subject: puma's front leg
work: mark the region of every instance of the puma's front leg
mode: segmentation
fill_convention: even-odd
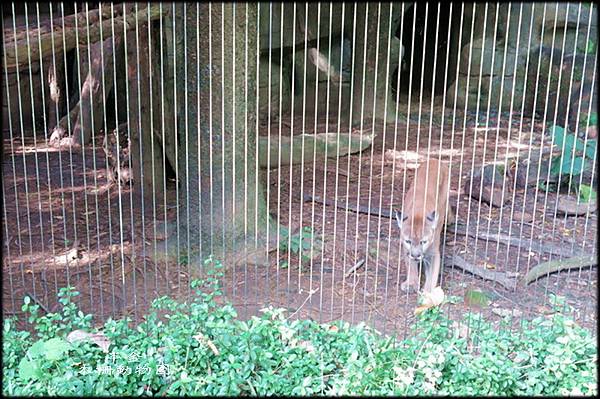
[[[418,266],[417,262],[416,262],[411,259],[406,259],[409,257],[405,257],[407,265],[407,278],[401,285],[402,291],[407,291],[412,288],[418,291],[419,281]]]
[[[424,288],[424,291],[431,293],[433,289],[437,286],[438,277],[440,272],[440,255],[439,251],[435,251],[431,258],[431,262],[426,269],[426,280]]]

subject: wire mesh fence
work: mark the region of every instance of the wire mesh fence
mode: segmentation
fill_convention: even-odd
[[[20,303],[27,294],[48,313],[57,309],[56,292],[68,284],[80,290],[79,305],[99,319],[130,316],[139,320],[153,299],[165,294],[184,299],[192,295],[190,280],[205,274],[210,255],[224,264],[223,293],[245,319],[267,306],[285,307],[293,317],[368,323],[386,333],[404,335],[414,320],[418,294],[441,286],[446,296],[460,297],[447,312],[476,312],[498,320],[510,314],[515,328],[528,316],[553,312],[549,304],[558,295],[575,309],[577,321],[595,330],[596,288],[597,7],[590,3],[367,3],[203,4],[157,3],[15,3],[3,5],[3,163],[3,315],[21,315]]]

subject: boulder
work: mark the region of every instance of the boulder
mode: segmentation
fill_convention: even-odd
[[[592,79],[594,75],[595,60],[596,54],[586,54],[562,55],[558,49],[547,47],[542,47],[534,51],[535,56],[531,58],[528,71],[527,87],[524,113],[530,116],[534,111],[539,115],[545,116],[545,120],[564,127],[568,125],[575,131],[579,122],[586,121],[578,117],[580,101],[582,107],[581,112],[591,113],[585,109],[598,100],[591,95],[596,93],[591,89]],[[538,57],[542,61],[538,67]]]
[[[578,86],[588,76],[592,76],[595,63],[590,61],[590,57],[595,57],[597,52],[597,8],[589,4],[567,3],[543,4],[526,3],[522,4],[502,4],[497,7],[487,6],[487,24],[485,20],[486,7],[465,6],[465,23],[461,38],[453,35],[453,40],[458,42],[453,57],[459,57],[454,61],[459,70],[459,75],[446,92],[446,102],[452,106],[457,86],[457,107],[467,105],[469,110],[486,109],[491,98],[490,109],[497,109],[501,100],[503,110],[508,110],[512,99],[514,109],[519,109],[524,104],[524,115],[540,114],[562,126],[571,123],[576,125],[582,121],[573,112],[569,113],[569,105],[576,102],[573,94],[583,92],[582,107],[595,101],[589,88]],[[592,125],[589,134],[595,135],[597,128]],[[588,59],[584,69],[582,61]],[[481,80],[482,86],[479,92],[478,87]],[[475,25],[471,30],[470,21]],[[468,82],[469,90],[465,90]]]
[[[512,76],[517,54],[514,48],[507,47],[506,50],[503,42],[494,42],[492,37],[485,37],[487,38],[474,40],[472,44],[464,45],[461,51],[460,64],[460,72],[467,73],[470,63],[470,75],[475,76]]]
[[[523,94],[523,81],[513,76],[473,76],[459,75],[459,79],[449,87],[446,93],[446,99],[448,106],[454,107],[454,99],[456,93],[456,106],[459,110],[465,106],[465,101],[467,101],[467,109],[472,110],[486,111],[487,110],[499,112],[512,111],[520,111],[524,97]],[[457,83],[459,92],[455,93]],[[468,82],[468,94],[466,92]]]
[[[465,180],[463,190],[472,197],[496,207],[502,207],[511,196],[512,186],[512,181],[504,181],[511,176],[503,165],[497,165],[489,164],[474,170],[470,178]]]

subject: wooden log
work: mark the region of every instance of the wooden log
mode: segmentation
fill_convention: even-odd
[[[78,106],[78,114],[72,134],[76,141],[81,144],[88,144],[93,136],[100,130],[104,116],[104,105],[107,99],[102,96],[109,93],[113,85],[113,61],[116,57],[120,56],[122,43],[121,36],[116,36],[114,42],[115,46],[113,49],[113,38],[111,37],[101,42],[94,43],[91,47],[89,53],[89,71],[85,80],[82,85],[80,100]],[[88,60],[79,60],[83,63],[87,63]]]
[[[75,14],[65,16],[64,18],[60,17],[39,21],[37,26],[25,26],[22,22],[13,26],[11,22],[3,31],[4,44],[5,43],[23,40],[34,35],[36,39],[40,36],[49,33],[54,29],[59,28],[69,28],[80,27],[96,23],[100,21],[100,13],[103,21],[111,18],[120,16],[122,13],[122,4],[111,5],[107,4],[103,4],[100,9],[85,10]],[[62,13],[60,7],[55,7],[54,12],[58,14]],[[36,12],[30,10],[30,14]]]
[[[4,40],[4,46],[6,67],[10,69],[20,67],[50,55],[54,52],[68,51],[79,45],[87,45],[114,35],[121,35],[124,30],[134,29],[137,23],[159,18],[167,13],[168,8],[157,4],[150,4],[149,6],[127,15],[109,19],[90,25],[86,23],[77,27],[67,27],[63,29],[62,24],[56,24],[53,32],[46,32],[40,35],[36,29],[30,30],[28,36],[19,40]]]
[[[162,22],[161,26],[153,32],[153,61],[155,77],[154,94],[153,98],[158,100],[157,107],[158,112],[154,113],[155,119],[155,133],[161,143],[161,152],[164,152],[163,156],[169,163],[176,174],[176,179],[179,180],[176,150],[177,152],[177,140],[175,100],[174,51],[175,46],[174,42],[173,25],[172,15],[174,11],[174,5],[169,5],[171,12]]]
[[[393,216],[388,209],[385,209],[374,207],[369,208],[369,207],[362,205],[357,206],[351,203],[346,203],[324,199],[318,196],[313,196],[310,194],[304,194],[303,201],[308,202],[314,201],[314,202],[329,206],[334,206],[340,209],[345,210],[349,210],[356,213],[370,214],[376,216],[381,217],[390,218]]]
[[[516,280],[510,277],[505,273],[485,269],[485,268],[470,264],[461,257],[457,255],[453,255],[444,257],[444,267],[446,268],[452,266],[459,268],[469,273],[479,277],[485,280],[494,281],[508,289],[513,290],[516,286]]]
[[[134,189],[137,194],[143,194],[144,199],[151,199],[153,195],[162,197],[163,193],[164,167],[162,156],[157,142],[152,131],[152,121],[150,117],[151,107],[150,100],[151,96],[150,51],[148,25],[140,25],[137,31],[128,32],[126,44],[127,52],[128,116],[132,149],[131,153]]]
[[[473,238],[477,238],[482,240],[498,242],[507,246],[507,251],[510,250],[510,246],[518,247],[530,251],[541,253],[547,253],[566,257],[576,255],[578,255],[571,250],[551,243],[547,243],[537,240],[531,240],[527,238],[522,238],[499,233],[489,233],[482,231],[476,232],[472,230],[467,230],[464,225],[457,223],[453,229],[446,230],[456,234],[467,235]]]
[[[296,135],[291,137],[281,137],[281,140],[271,138],[269,147],[269,141],[267,137],[263,136],[258,138],[258,144],[259,148],[258,163],[261,168],[267,168],[278,167],[283,165],[298,164],[302,162],[311,162],[316,158],[344,156],[362,151],[370,146],[375,136],[374,134],[366,134],[361,136],[353,134],[319,133],[317,134],[310,134]]]
[[[464,192],[469,194],[472,197],[478,200],[483,201],[495,207],[502,207],[506,201],[511,198],[512,183],[509,179],[510,176],[506,169],[505,165],[498,165],[488,164],[474,170],[469,178],[464,181]]]

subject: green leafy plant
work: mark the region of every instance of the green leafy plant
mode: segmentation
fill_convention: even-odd
[[[565,175],[578,176],[582,173],[585,168],[591,168],[596,151],[596,139],[588,139],[587,143],[583,140],[579,139],[575,134],[567,131],[563,128],[555,125],[552,129],[552,134],[554,138],[554,144],[561,149],[561,154],[555,157],[552,162],[550,171],[553,176]]]
[[[588,126],[593,126],[598,124],[597,118],[597,114],[595,111],[591,111],[588,115],[588,113],[584,111],[582,111],[579,116],[579,127],[583,130],[587,129]]]
[[[557,191],[556,190],[555,184],[543,181],[539,181],[538,184],[538,188],[543,191],[553,192]]]
[[[446,307],[461,300],[454,296],[439,306],[427,309],[418,315],[408,337],[401,340],[384,335],[364,324],[352,325],[344,321],[322,324],[309,320],[291,320],[284,309],[264,308],[259,316],[240,321],[235,310],[230,304],[217,304],[216,297],[221,294],[219,281],[223,274],[221,263],[209,257],[204,263],[207,278],[191,282],[194,294],[190,301],[180,302],[166,296],[155,299],[149,312],[141,323],[133,325],[129,319],[107,320],[101,328],[92,328],[86,316],[80,317],[71,300],[77,294],[72,290],[61,290],[64,310],[51,317],[32,315],[30,320],[38,331],[38,338],[17,329],[13,318],[4,319],[3,332],[3,395],[49,395],[82,396],[150,395],[155,396],[212,395],[483,395],[595,395],[597,391],[597,348],[594,335],[574,322],[564,298],[554,296],[550,298],[555,310],[554,315],[523,321],[522,330],[510,329],[510,317],[505,317],[497,327],[477,314],[466,314],[458,321],[449,319]],[[90,333],[102,334],[110,345],[104,350],[90,340],[68,341],[70,329],[80,329]],[[30,312],[36,308],[25,298],[25,306]]]
[[[591,186],[583,184],[580,184],[578,188],[579,198],[582,203],[586,203],[595,201],[597,197],[597,194],[595,190]]]
[[[310,260],[312,251],[311,243],[314,241],[312,228],[308,226],[303,226],[299,233],[291,235],[287,228],[281,228],[280,235],[279,248],[281,252],[291,251],[293,254],[300,255],[301,261],[306,262]],[[282,261],[279,266],[284,268],[288,266],[287,261]]]
[[[178,263],[181,265],[187,265],[189,263],[189,259],[187,254],[182,254],[179,256]]]
[[[596,50],[596,44],[593,40],[589,39],[587,42],[586,46],[585,53],[590,54],[594,54]]]
[[[559,126],[555,126],[551,129],[555,144],[562,152],[551,160],[550,175],[552,182],[547,182],[543,185],[550,191],[557,191],[562,187],[567,188],[569,192],[578,192],[580,200],[589,199],[595,194],[583,187],[579,187],[575,184],[584,171],[592,168],[596,153],[597,139],[582,140],[572,133]],[[557,185],[557,181],[561,183]]]

